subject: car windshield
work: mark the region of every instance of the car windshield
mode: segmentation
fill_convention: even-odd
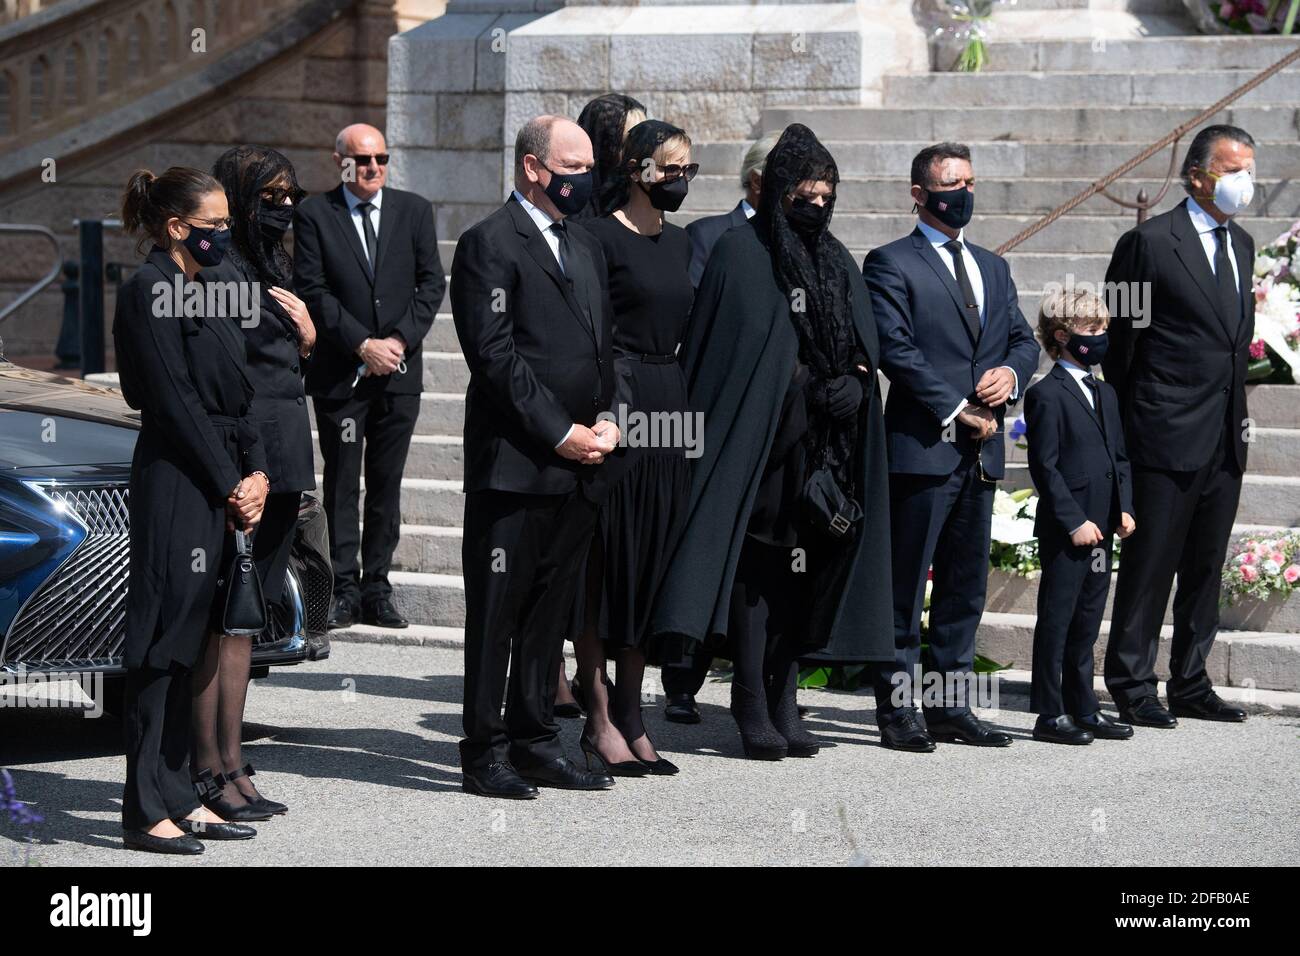
[[[28,469],[52,466],[81,465],[97,465],[130,462],[138,433],[136,429],[50,414],[0,408],[0,468]]]

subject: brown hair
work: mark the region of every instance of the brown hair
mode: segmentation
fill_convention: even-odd
[[[129,233],[143,232],[136,252],[141,251],[145,242],[151,240],[164,248],[170,244],[165,229],[167,220],[174,217],[184,218],[193,215],[201,205],[205,196],[214,191],[223,191],[220,183],[210,175],[190,167],[172,166],[159,177],[146,169],[139,169],[129,178],[122,201],[121,216],[124,229]]]
[[[1063,348],[1055,338],[1055,332],[1059,329],[1073,334],[1080,328],[1091,325],[1098,319],[1102,320],[1103,328],[1109,325],[1110,316],[1103,299],[1091,291],[1083,289],[1063,289],[1058,286],[1045,292],[1041,300],[1037,328],[1037,336],[1045,351],[1054,359],[1059,358]]]

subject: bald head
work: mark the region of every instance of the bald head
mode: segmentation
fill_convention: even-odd
[[[515,146],[515,186],[519,192],[554,218],[562,218],[561,214],[544,192],[552,173],[576,173],[589,171],[594,165],[592,144],[587,134],[578,124],[567,118],[554,115],[541,115],[530,120],[519,130]]]
[[[357,123],[346,127],[337,134],[333,158],[340,171],[345,187],[362,199],[369,200],[385,185],[387,168],[387,146],[382,132],[369,124]]]

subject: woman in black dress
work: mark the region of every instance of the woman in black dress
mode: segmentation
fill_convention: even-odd
[[[602,506],[589,560],[583,631],[575,642],[579,682],[587,693],[588,715],[581,742],[589,768],[636,776],[675,773],[677,768],[657,754],[642,722],[640,708],[643,676],[647,659],[658,662],[660,647],[647,636],[648,615],[684,518],[690,483],[689,444],[698,436],[686,402],[685,382],[675,352],[684,332],[694,292],[689,278],[690,242],[684,230],[664,221],[664,213],[678,210],[698,167],[690,161],[691,142],[683,130],[661,121],[647,120],[630,129],[603,217],[582,223],[598,238],[606,259],[614,325],[616,392],[614,408],[624,445],[606,463],[610,493]],[[617,683],[611,696],[604,673],[606,654],[617,661]]]
[[[246,375],[244,345],[233,317],[195,315],[183,288],[201,269],[219,263],[229,242],[228,208],[224,192],[211,175],[175,166],[158,177],[143,169],[130,177],[123,203],[122,222],[129,233],[141,232],[155,243],[143,265],[118,291],[113,332],[121,385],[127,404],[141,411],[141,428],[133,456],[130,489],[130,580],[126,611],[124,720],[127,767],[123,804],[124,843],[129,848],[187,855],[204,850],[195,838],[242,839],[255,835],[253,828],[225,821],[197,800],[190,773],[192,671],[221,615],[216,586],[234,558],[229,526],[256,527],[269,489],[264,451],[248,416],[253,390]]]
[[[703,453],[693,466],[689,516],[654,608],[651,632],[679,634],[711,646],[723,637],[735,665],[730,703],[747,757],[814,756],[821,744],[801,723],[795,700],[799,660],[816,654],[833,661],[890,661],[893,657],[887,457],[877,376],[879,345],[863,276],[849,253],[829,230],[838,179],[835,161],[807,126],[791,124],[766,158],[758,214],[719,238],[704,272],[681,353],[691,406],[705,418]],[[812,505],[833,485],[858,508],[834,509],[842,520],[830,523],[828,510]]]
[[[265,452],[271,489],[252,547],[267,604],[277,604],[282,598],[302,491],[315,488],[311,431],[301,369],[315,342],[315,330],[303,302],[289,290],[293,264],[282,243],[296,204],[305,195],[287,158],[275,150],[259,146],[240,146],[223,153],[212,170],[224,190],[230,207],[232,244],[221,264],[202,273],[203,281],[239,283],[258,292],[258,319],[239,323],[246,349],[247,375],[255,390],[250,415]],[[263,820],[288,810],[285,804],[263,798],[252,781],[253,767],[243,761],[241,747],[243,719],[249,680],[252,637],[223,635],[212,641],[196,675],[193,765],[205,805],[226,818],[243,821]]]

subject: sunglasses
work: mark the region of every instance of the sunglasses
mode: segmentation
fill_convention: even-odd
[[[292,204],[297,204],[307,194],[300,188],[289,189],[276,187],[262,189],[260,193],[262,199],[270,204],[278,206],[284,204],[287,198]]]
[[[671,181],[682,177],[688,182],[693,181],[699,170],[699,163],[691,163],[684,165],[675,164],[663,165],[656,164],[657,169],[662,172],[664,181]]]
[[[357,166],[369,166],[372,159],[380,166],[387,166],[391,155],[387,153],[379,153],[377,154],[360,154],[347,157],[354,160]]]

